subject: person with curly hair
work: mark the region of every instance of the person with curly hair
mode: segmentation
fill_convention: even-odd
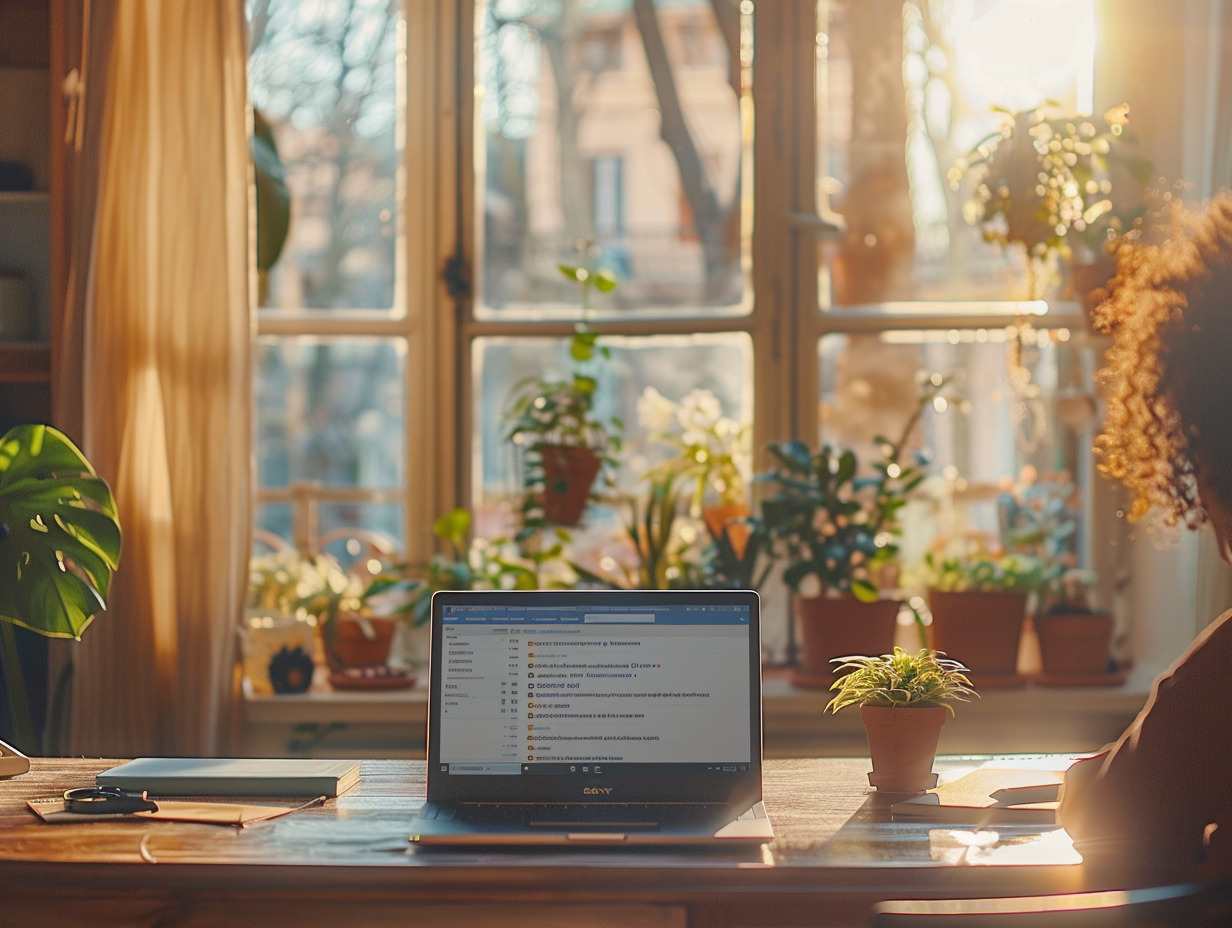
[[[1107,402],[1104,426],[1095,446],[1100,472],[1123,482],[1135,497],[1128,517],[1135,521],[1154,509],[1171,525],[1212,525],[1222,558],[1232,565],[1232,192],[1224,191],[1202,209],[1189,209],[1174,198],[1167,203],[1162,222],[1151,239],[1120,248],[1117,273],[1096,313],[1096,325],[1114,338],[1100,376]],[[1090,867],[1124,876],[1133,871],[1161,878],[1232,878],[1232,684],[1232,608],[1205,629],[1175,663],[1156,680],[1144,709],[1119,739],[1100,754],[1074,764],[1067,773],[1061,809],[1062,822]]]

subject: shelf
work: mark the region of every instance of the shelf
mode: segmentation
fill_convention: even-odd
[[[50,347],[45,343],[0,343],[0,383],[50,383]]]
[[[40,209],[48,209],[50,205],[50,193],[46,191],[0,191],[0,209],[10,210],[25,209],[35,210]]]

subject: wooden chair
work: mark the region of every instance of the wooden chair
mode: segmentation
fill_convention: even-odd
[[[987,899],[951,900],[900,900],[878,903],[870,911],[871,928],[1121,928],[1125,926],[1149,926],[1153,928],[1221,928],[1232,925],[1232,886],[1225,884],[1180,884],[1140,889]]]

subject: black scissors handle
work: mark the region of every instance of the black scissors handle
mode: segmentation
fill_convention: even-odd
[[[142,811],[158,811],[157,803],[149,799],[145,791],[138,792],[130,792],[117,787],[97,786],[66,790],[63,795],[66,811],[88,815],[111,814],[125,814]]]

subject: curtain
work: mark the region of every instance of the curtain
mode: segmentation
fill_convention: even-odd
[[[90,34],[110,37],[105,73],[88,68],[79,180],[97,169],[97,185],[78,183],[79,229],[85,230],[73,252],[65,325],[79,336],[80,368],[60,372],[68,396],[79,373],[84,451],[112,487],[120,512],[124,548],[107,609],[72,647],[74,675],[69,752],[113,756],[226,754],[233,711],[236,630],[247,583],[251,496],[250,366],[254,334],[249,253],[250,191],[246,85],[246,37],[242,0],[92,0]]]

